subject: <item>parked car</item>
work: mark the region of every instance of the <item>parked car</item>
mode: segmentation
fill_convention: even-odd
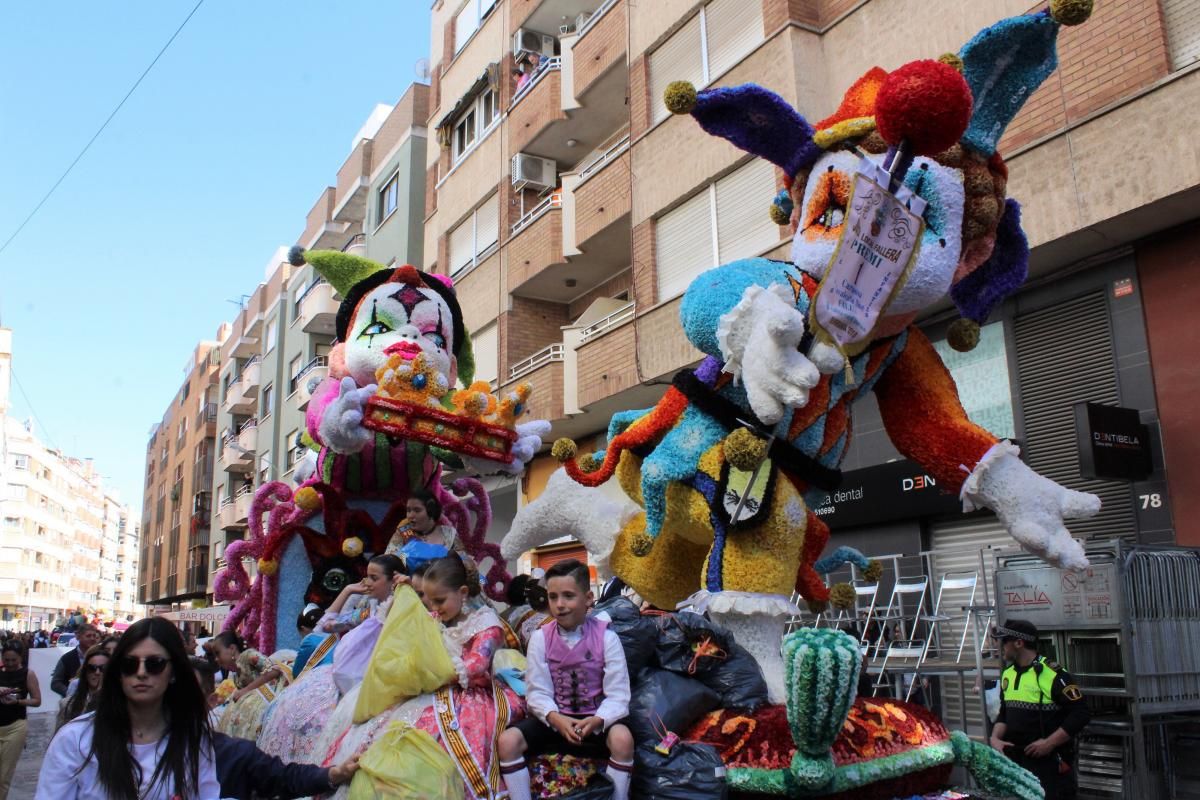
[[[63,633],[58,638],[56,642],[56,647],[70,649],[77,646],[77,639],[74,633]]]

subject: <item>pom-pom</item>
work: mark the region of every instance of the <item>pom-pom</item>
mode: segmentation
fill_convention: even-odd
[[[697,101],[697,90],[689,81],[676,81],[669,84],[664,93],[664,101],[666,106],[671,113],[679,115],[688,114],[695,108]]]
[[[294,494],[294,501],[297,506],[306,511],[313,511],[319,509],[322,503],[320,494],[313,487],[304,487],[297,490]]]
[[[862,578],[869,583],[877,583],[882,576],[883,569],[882,564],[878,561],[872,559],[862,573]]]
[[[822,600],[806,599],[806,605],[811,613],[818,614],[825,612],[830,604],[826,601]]]
[[[650,554],[653,548],[654,540],[643,530],[633,533],[630,537],[630,549],[633,554],[638,557],[644,557]]]
[[[260,558],[257,562],[257,569],[260,574],[268,577],[276,575],[278,571],[278,561],[271,559],[264,559]]]
[[[726,459],[730,465],[739,470],[746,471],[751,471],[758,467],[767,456],[767,442],[746,428],[738,428],[729,434],[724,441],[724,451]]]
[[[878,130],[885,141],[894,146],[907,142],[913,155],[932,155],[947,149],[959,141],[970,122],[972,107],[971,91],[963,76],[952,67],[939,61],[921,60],[907,64],[888,75],[877,95],[875,113]]]
[[[938,57],[938,61],[949,66],[961,74],[964,70],[964,63],[962,59],[958,54],[951,52],[947,52]]]
[[[856,594],[854,589],[849,583],[838,583],[830,588],[830,601],[833,606],[838,609],[850,609],[854,607],[856,598]]]
[[[553,443],[551,453],[552,457],[559,462],[565,462],[573,459],[577,453],[577,447],[574,441],[568,438],[560,438]]]
[[[597,458],[595,454],[589,454],[579,459],[578,463],[579,469],[585,473],[594,472],[600,468],[603,463],[601,459]]]
[[[298,245],[294,245],[289,249],[287,257],[290,265],[297,267],[303,266],[306,262],[305,257],[305,249]]]
[[[779,226],[787,226],[790,222],[791,213],[783,208],[777,203],[773,203],[769,209],[769,216],[773,223]]]
[[[947,333],[947,341],[951,348],[959,352],[968,352],[972,350],[978,345],[980,337],[980,326],[975,321],[965,318],[960,318],[951,325]]]
[[[1049,8],[1052,19],[1062,25],[1071,26],[1081,24],[1089,19],[1093,10],[1093,0],[1051,0]]]
[[[362,539],[358,537],[350,537],[343,541],[342,546],[343,555],[349,558],[356,558],[362,555],[364,547]]]

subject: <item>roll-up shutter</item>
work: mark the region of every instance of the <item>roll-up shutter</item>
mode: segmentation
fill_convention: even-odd
[[[478,0],[468,0],[465,6],[458,14],[455,20],[455,53],[458,53],[477,29],[479,25],[478,10]]]
[[[717,78],[754,50],[764,40],[764,28],[761,3],[748,3],[743,0],[715,0],[705,8],[705,21],[710,79]]]
[[[752,199],[772,197],[775,192],[775,167],[764,159],[753,159],[745,165],[716,183],[718,262],[722,264],[752,256],[775,244],[779,238],[779,228],[763,210],[764,206]]]
[[[1163,0],[1162,9],[1169,45],[1172,69],[1178,71],[1200,59],[1200,0]]]
[[[687,81],[699,88],[705,85],[705,76],[703,68],[700,15],[695,15],[649,56],[649,89],[652,121],[656,123],[671,115],[663,101],[665,89],[673,81]]]
[[[682,293],[697,274],[716,265],[713,238],[711,187],[706,186],[702,191],[659,219],[656,224],[656,257],[658,292],[657,301],[662,302]]]
[[[587,552],[583,544],[572,544],[565,546],[561,546],[546,550],[535,550],[535,565],[543,569],[547,569],[557,563],[571,559],[576,559],[587,564]]]
[[[490,382],[498,378],[498,327],[493,323],[472,334],[472,341],[475,364],[474,380]]]
[[[499,212],[498,195],[493,195],[484,202],[478,209],[476,213],[476,231],[475,254],[480,255],[497,243],[499,231]]]
[[[1013,541],[995,516],[987,514],[933,524],[930,535],[933,577],[932,590],[935,600],[943,577],[948,573],[977,573],[977,581],[973,606],[995,605],[993,574],[995,565],[992,550],[1013,547]],[[974,686],[974,674],[943,675],[940,679],[942,717],[949,727],[961,729],[973,736],[982,737],[985,731],[982,706]],[[965,627],[967,636],[961,664],[974,665],[974,633],[965,620],[949,620],[937,624],[942,658],[954,658]],[[953,616],[963,615],[961,608],[969,603],[971,593],[968,588],[945,591],[941,607],[943,613]],[[987,617],[981,617],[981,633],[992,620]]]
[[[472,214],[449,233],[448,256],[451,276],[472,263],[474,256],[474,217]]]
[[[1020,392],[1026,437],[1022,449],[1026,462],[1039,473],[1067,487],[1099,495],[1103,504],[1100,513],[1091,519],[1067,521],[1068,528],[1076,538],[1124,538],[1134,542],[1137,532],[1129,483],[1081,478],[1073,405],[1085,401],[1116,405],[1120,402],[1112,331],[1105,291],[1097,291],[1064,303],[1017,317],[1014,322]]]

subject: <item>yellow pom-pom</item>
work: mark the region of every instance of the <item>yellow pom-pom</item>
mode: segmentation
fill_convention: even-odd
[[[964,318],[960,318],[951,325],[947,333],[947,341],[951,348],[959,352],[968,352],[972,350],[978,345],[980,337],[980,326],[972,320]]]
[[[849,609],[853,608],[855,604],[856,594],[854,588],[850,585],[846,583],[839,583],[830,588],[830,602],[835,608],[842,609]]]
[[[695,108],[697,100],[697,90],[689,81],[676,81],[669,84],[664,93],[664,101],[666,106],[671,113],[679,115],[688,114]]]
[[[579,459],[578,466],[583,472],[588,473],[593,472],[600,468],[602,461],[595,456],[595,454],[589,454]]]
[[[947,52],[938,57],[938,61],[949,66],[961,74],[964,69],[964,63],[960,56],[952,52]]]
[[[650,554],[653,548],[654,540],[642,530],[630,536],[630,549],[633,554],[638,557],[644,557]]]
[[[882,575],[883,570],[882,565],[879,561],[872,560],[862,572],[862,576],[864,580],[870,583],[875,583],[879,581]]]
[[[767,442],[746,428],[738,428],[729,434],[724,441],[724,454],[729,464],[735,468],[744,471],[752,471],[762,463],[767,455]]]
[[[776,204],[772,204],[769,209],[769,215],[772,222],[779,226],[786,226],[790,224],[790,215],[782,208]]]
[[[829,605],[827,601],[815,600],[806,600],[806,604],[811,613],[818,614],[825,612]]]
[[[266,576],[274,576],[278,571],[278,563],[276,560],[260,559],[257,562],[257,569],[260,574]]]
[[[552,444],[551,454],[553,458],[561,463],[574,459],[577,453],[577,447],[574,441],[568,438],[560,438]]]
[[[1049,8],[1051,17],[1060,24],[1070,26],[1081,24],[1089,19],[1092,13],[1094,4],[1092,0],[1051,0]]]
[[[343,541],[342,547],[342,551],[345,556],[349,558],[356,558],[362,555],[364,547],[363,541],[357,537],[350,537]]]
[[[321,496],[313,487],[304,487],[297,490],[294,494],[294,501],[297,506],[307,511],[315,510],[321,507]]]

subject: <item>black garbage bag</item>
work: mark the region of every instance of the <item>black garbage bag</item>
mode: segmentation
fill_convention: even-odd
[[[628,717],[624,720],[630,730],[636,744],[652,747],[660,742],[668,730],[682,737],[691,726],[704,715],[720,706],[721,698],[717,692],[698,681],[676,673],[649,667],[638,675],[633,685]]]
[[[639,746],[635,751],[635,765],[631,782],[631,796],[643,800],[726,800],[728,793],[725,776],[726,769],[715,749],[708,745],[682,742],[674,747],[667,757],[650,748]]]
[[[620,638],[625,654],[630,677],[637,675],[644,667],[655,665],[655,651],[658,640],[658,628],[655,620],[642,615],[638,607],[629,598],[617,597],[595,606],[592,613],[607,612],[610,619],[608,627]]]
[[[695,678],[717,692],[721,698],[721,707],[743,710],[752,710],[767,702],[767,688],[759,666],[750,654],[736,642],[729,631],[700,614],[684,611],[661,618],[657,652],[659,664],[665,669]]]
[[[610,779],[602,773],[597,775],[583,787],[567,794],[557,796],[554,800],[611,800],[614,788]]]

